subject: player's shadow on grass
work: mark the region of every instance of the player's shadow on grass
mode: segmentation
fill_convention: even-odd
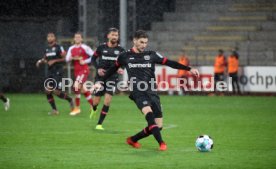
[[[94,129],[95,132],[103,134],[114,134],[114,135],[127,133],[129,131],[125,131],[113,130],[106,130],[102,131]]]
[[[130,147],[127,148],[131,149],[133,150],[126,151],[131,155],[137,156],[141,157],[150,158],[153,156],[158,156],[159,153],[161,155],[165,153],[163,152],[158,150],[157,148],[145,147],[139,149],[135,149]],[[127,144],[126,146],[128,146]]]

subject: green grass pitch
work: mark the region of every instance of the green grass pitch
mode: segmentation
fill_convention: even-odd
[[[227,168],[231,169],[246,168],[275,168],[276,164],[276,97],[216,97],[194,96],[183,97],[173,96],[161,96],[164,113],[164,124],[163,137],[168,145],[168,151],[164,152],[157,151],[158,146],[152,136],[141,141],[142,149],[134,149],[125,144],[125,138],[141,130],[146,124],[144,118],[139,112],[133,102],[129,100],[127,96],[115,96],[108,115],[104,124],[106,131],[94,131],[96,120],[89,120],[89,104],[82,98],[82,113],[76,117],[69,117],[69,106],[67,102],[55,97],[60,114],[59,116],[48,116],[47,112],[51,109],[43,94],[10,94],[11,104],[11,111],[5,112],[1,106],[0,117],[0,169],[27,169],[36,168],[76,169],[97,168],[106,169],[110,168],[127,169],[146,169],[179,168],[183,169],[204,168]],[[214,148],[212,152],[206,153],[201,153],[197,151],[194,145],[196,137],[201,134],[208,134],[214,138]]]

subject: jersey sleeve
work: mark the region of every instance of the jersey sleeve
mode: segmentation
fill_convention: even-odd
[[[115,63],[116,66],[119,67],[124,67],[126,62],[125,61],[125,52],[124,52],[120,54],[117,59]]]
[[[90,57],[93,56],[94,52],[89,46],[85,45],[85,50],[86,54],[90,56]]]
[[[98,58],[101,54],[102,47],[100,46],[99,45],[93,55],[93,57]]]
[[[82,47],[85,51],[85,52],[89,57],[83,61],[86,63],[87,64],[91,63],[91,57],[93,56],[94,52],[88,45],[84,45],[83,43]]]
[[[72,56],[71,52],[73,47],[71,46],[68,50],[65,60],[67,62],[71,61],[72,57]]]
[[[157,64],[160,64],[164,65],[166,63],[167,59],[167,58],[162,56],[162,55],[157,52],[153,52],[152,57],[153,62]]]

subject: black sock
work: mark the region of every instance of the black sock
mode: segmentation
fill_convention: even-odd
[[[102,111],[101,112],[100,117],[98,121],[99,126],[101,124],[102,124],[108,112],[109,108],[109,106],[103,105]]]
[[[153,113],[151,112],[149,112],[148,114],[147,112],[146,119],[148,123],[149,132],[150,130],[151,132],[159,144],[163,142],[159,127],[157,126],[155,122]]]
[[[151,130],[150,132],[148,127],[145,128],[141,131],[139,132],[135,135],[131,137],[132,141],[137,142],[139,140],[149,136],[151,133],[152,135]]]
[[[57,110],[54,99],[52,94],[47,94],[47,99],[53,110]]]
[[[5,104],[7,102],[7,98],[3,95],[1,95],[0,98]]]
[[[65,93],[61,92],[59,93],[61,94],[57,95],[59,98],[67,100],[69,103],[72,110],[74,107],[74,103],[72,98]]]
[[[98,103],[97,105],[93,105],[93,110],[96,111],[97,109]]]
[[[149,127],[144,128],[142,131],[139,132],[135,135],[131,137],[132,141],[136,142],[139,141],[139,140],[144,138],[147,137],[152,134],[150,130],[149,132]],[[160,127],[162,128],[159,128],[160,132],[162,132],[160,131],[164,128]]]

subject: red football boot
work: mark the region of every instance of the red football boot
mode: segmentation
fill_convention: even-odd
[[[137,142],[133,142],[131,138],[132,137],[128,137],[126,141],[126,143],[135,148],[137,148],[137,149],[141,147],[141,146],[142,145]]]
[[[160,147],[159,148],[160,151],[166,151],[167,150],[167,146],[165,142],[161,142],[163,143],[160,143]]]

